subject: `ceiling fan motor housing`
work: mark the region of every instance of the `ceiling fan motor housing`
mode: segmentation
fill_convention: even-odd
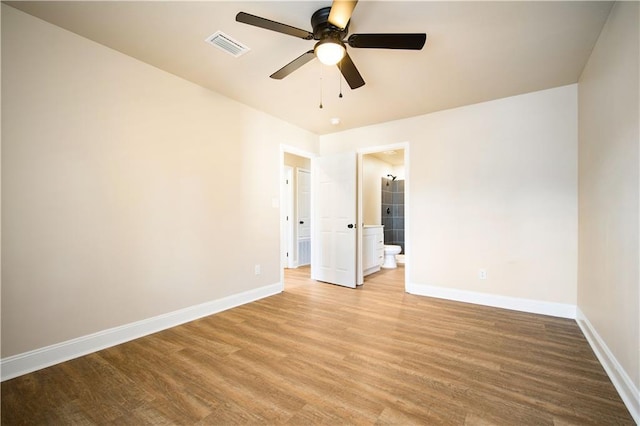
[[[329,38],[341,41],[348,35],[348,25],[343,29],[337,27],[329,23],[328,20],[331,9],[331,7],[326,7],[316,11],[311,18],[311,22],[313,30],[314,40],[323,40]]]

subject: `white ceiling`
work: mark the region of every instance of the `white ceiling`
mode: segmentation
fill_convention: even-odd
[[[84,1],[7,2],[12,6],[164,70],[318,134],[324,134],[573,83],[577,81],[609,13],[612,2],[502,2],[360,1],[354,9],[349,33],[427,32],[427,41],[422,51],[349,49],[349,53],[366,82],[365,86],[352,91],[343,80],[343,99],[338,98],[340,77],[337,68],[322,66],[316,59],[282,80],[269,79],[269,75],[314,46],[312,42],[236,22],[235,15],[242,11],[311,31],[310,16],[318,9],[332,4],[329,0],[284,2],[267,1],[249,2],[222,1],[172,2],[142,1],[138,2]],[[203,41],[219,29],[252,49],[238,59]],[[339,116],[341,124],[331,125],[330,119]],[[320,110],[321,77],[324,108]]]
[[[380,160],[393,166],[404,166],[404,152],[403,148],[398,150],[393,150],[380,152],[376,152],[368,154]]]

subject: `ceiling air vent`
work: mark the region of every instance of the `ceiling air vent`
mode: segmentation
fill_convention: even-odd
[[[225,51],[235,57],[239,57],[250,50],[250,48],[235,40],[229,36],[220,31],[218,31],[207,38],[205,41]]]

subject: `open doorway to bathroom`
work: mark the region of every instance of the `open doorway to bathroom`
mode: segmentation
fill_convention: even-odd
[[[364,283],[375,274],[388,268],[403,268],[406,275],[406,263],[408,247],[407,241],[408,185],[407,174],[408,166],[407,144],[402,144],[386,147],[380,147],[361,153],[362,157],[361,166],[361,197],[360,201],[363,227],[363,239],[362,243]],[[382,237],[382,246],[372,248],[371,244],[379,243],[380,238],[375,238],[371,235],[377,235]],[[371,264],[374,260],[374,253],[378,254],[375,259],[377,264]]]

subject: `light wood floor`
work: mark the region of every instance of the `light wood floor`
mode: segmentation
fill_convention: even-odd
[[[404,293],[402,268],[370,275],[363,288],[352,290],[308,280],[308,269],[287,270],[284,293],[2,383],[2,424],[112,424],[116,425],[173,424],[305,424],[544,425],[592,425],[634,424],[629,414],[574,321],[427,298]]]

